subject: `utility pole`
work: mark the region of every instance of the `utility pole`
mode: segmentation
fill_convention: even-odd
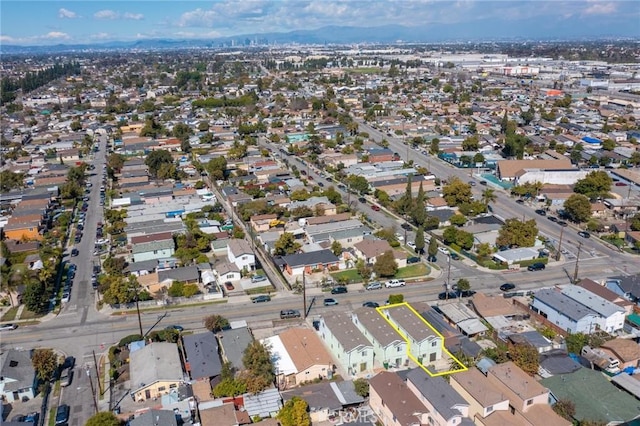
[[[100,390],[100,395],[103,395],[103,392],[101,383],[100,378],[99,365],[97,362],[96,353],[95,355],[95,350],[92,350],[93,355],[94,363],[96,366],[96,376],[98,384],[99,392]]]
[[[556,256],[556,261],[558,261],[560,260],[562,245],[562,241],[563,237],[564,227],[561,227],[561,232],[559,241],[558,250]]]
[[[579,263],[580,255],[582,244],[582,242],[580,242],[578,248],[577,254],[575,267],[573,279],[573,284],[577,284],[576,283],[578,279],[578,275]]]
[[[96,395],[94,386],[91,375],[90,368],[88,365],[86,368],[86,373],[89,379],[92,394],[92,398],[95,411],[96,415],[99,412],[97,404]]]
[[[451,257],[452,256],[448,255],[448,269],[446,286],[445,291],[445,299],[448,300],[449,296],[450,285],[451,265]]]
[[[307,315],[307,310],[306,291],[306,275],[304,271],[303,272],[302,286],[303,302],[303,318],[306,319]]]

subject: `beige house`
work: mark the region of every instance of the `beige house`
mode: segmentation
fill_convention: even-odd
[[[270,227],[271,222],[277,219],[277,214],[264,214],[262,215],[257,215],[250,218],[250,223],[254,231],[258,233],[268,231]]]
[[[282,333],[278,336],[295,370],[285,377],[288,386],[293,386],[316,379],[325,379],[329,377],[329,372],[332,369],[333,361],[318,336],[311,330],[304,328],[292,328]]]
[[[135,351],[131,352],[130,357],[131,395],[135,401],[143,401],[154,398],[159,398],[163,395],[168,394],[171,390],[176,389],[185,379],[179,354],[177,345],[172,343],[160,342],[155,342]]]
[[[382,424],[386,426],[416,426],[427,424],[428,409],[409,388],[406,382],[399,377],[396,373],[384,371],[370,379],[370,395],[369,404],[372,410],[378,417]]]
[[[374,264],[379,256],[389,251],[392,251],[398,267],[405,267],[407,264],[407,257],[406,252],[398,250],[394,250],[386,240],[377,240],[367,239],[354,245],[353,246],[356,257],[363,260],[367,263]]]
[[[497,411],[507,411],[509,408],[509,400],[501,391],[498,387],[489,382],[485,376],[474,367],[469,370],[450,375],[450,384],[469,404],[469,417],[473,419],[477,418],[482,419]]]

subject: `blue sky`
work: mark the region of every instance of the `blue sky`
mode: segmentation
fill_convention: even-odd
[[[191,38],[204,39],[255,33],[282,32],[303,29],[314,29],[329,25],[376,26],[394,23],[409,26],[427,26],[431,24],[462,24],[478,27],[476,33],[482,34],[482,29],[508,24],[512,29],[518,21],[528,28],[554,28],[561,34],[563,28],[583,26],[588,35],[600,36],[606,34],[640,37],[640,1],[599,0],[551,1],[528,0],[514,1],[463,0],[457,1],[423,0],[245,0],[191,1],[173,0],[135,1],[109,0],[57,1],[2,0],[0,4],[0,44],[38,45],[124,41],[154,38],[186,39]]]

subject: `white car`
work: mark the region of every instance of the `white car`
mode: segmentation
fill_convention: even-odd
[[[403,280],[398,280],[394,279],[394,280],[387,281],[385,284],[385,287],[388,288],[401,287],[406,285],[406,282]]]
[[[408,241],[407,246],[415,250],[416,246],[415,242],[409,242]]]
[[[103,238],[104,239],[100,239],[96,241],[96,244],[100,245],[104,244],[108,244],[109,243],[109,239]]]
[[[450,253],[449,249],[445,247],[438,247],[438,251],[442,253],[442,254],[449,255]]]
[[[403,235],[399,233],[395,233],[395,238],[399,241],[404,241],[404,239]]]

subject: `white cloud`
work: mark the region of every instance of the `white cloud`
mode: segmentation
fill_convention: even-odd
[[[135,13],[126,12],[123,16],[124,19],[135,20],[140,20],[144,19],[144,15],[139,13]]]
[[[109,33],[101,32],[102,33],[93,34],[89,36],[91,39],[98,40],[103,40],[111,38],[111,36]]]
[[[53,31],[41,36],[39,36],[39,38],[44,39],[56,39],[54,40],[61,39],[68,40],[72,38],[66,33],[57,31]]]
[[[58,17],[64,19],[72,19],[79,18],[79,16],[74,12],[64,8],[60,8],[58,12]]]
[[[588,15],[609,15],[615,13],[617,10],[617,5],[613,2],[605,2],[589,1],[590,6],[586,8],[583,12],[583,14]]]
[[[92,16],[97,19],[108,19],[112,20],[117,19],[119,18],[119,14],[116,12],[112,10],[102,10],[97,12]]]
[[[16,41],[16,39],[10,36],[2,35],[0,35],[0,42],[10,43]]]
[[[178,22],[178,26],[185,27],[208,27],[212,26],[217,14],[214,10],[205,10],[198,8],[197,9],[183,13],[180,18]]]

